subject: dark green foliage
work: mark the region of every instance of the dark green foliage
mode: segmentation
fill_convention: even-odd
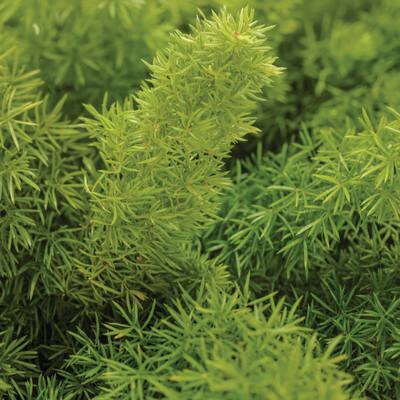
[[[384,116],[375,130],[364,110],[361,122],[365,129],[357,134],[354,127],[338,132],[332,129],[310,137],[305,126],[300,135],[302,143],[293,142],[276,155],[268,154],[262,159],[260,155],[237,165],[236,187],[227,194],[220,212],[226,219],[208,223],[202,241],[207,251],[216,255],[217,260],[228,264],[230,271],[240,280],[250,272],[253,278],[252,288],[260,293],[277,288],[283,293],[305,294],[307,299],[303,309],[310,319],[306,325],[320,332],[320,341],[330,343],[339,333],[344,335],[341,352],[349,355],[344,367],[355,374],[357,381],[353,387],[365,391],[376,398],[396,398],[398,388],[392,383],[399,381],[399,364],[396,351],[400,338],[399,302],[397,298],[399,285],[398,245],[399,193],[397,161],[400,155],[397,144],[400,124],[400,115],[391,109],[395,119],[388,124]],[[248,172],[242,175],[242,165]]]
[[[314,321],[309,326],[320,331],[320,338],[328,344],[340,334],[344,336],[336,349],[336,354],[346,354],[348,358],[344,364],[344,368],[355,375],[356,381],[352,387],[365,391],[373,398],[393,399],[399,397],[399,369],[400,365],[398,357],[400,322],[398,274],[392,275],[379,269],[378,273],[370,273],[369,277],[364,280],[365,286],[360,285],[350,288],[339,284],[338,279],[332,279],[328,282],[322,280],[324,294],[319,297],[312,295],[314,299],[310,307],[311,312],[316,316]]]
[[[24,336],[13,340],[13,329],[11,326],[5,331],[0,333],[1,337],[0,354],[0,391],[11,389],[12,387],[7,381],[15,384],[15,379],[25,378],[25,379],[31,376],[37,376],[38,370],[35,365],[29,361],[37,356],[37,351],[24,350],[28,342]]]
[[[332,129],[311,137],[305,126],[300,135],[302,142],[284,146],[279,155],[269,154],[262,160],[258,158],[253,163],[249,160],[242,164],[250,170],[248,176],[242,182],[241,163],[237,171],[237,184],[225,202],[224,221],[212,223],[203,237],[207,238],[212,234],[215,238],[208,240],[211,251],[223,248],[219,256],[224,261],[228,257],[233,265],[237,250],[242,249],[237,264],[238,277],[249,267],[259,269],[263,260],[271,258],[271,254],[282,253],[287,275],[300,264],[305,273],[316,264],[324,268],[326,257],[338,258],[343,248],[338,244],[347,239],[353,252],[368,251],[364,246],[360,246],[364,239],[388,248],[397,235],[395,228],[399,220],[400,204],[398,189],[398,168],[397,161],[400,155],[400,148],[396,145],[400,131],[400,114],[391,109],[396,119],[388,124],[384,116],[378,127],[374,129],[365,111],[363,119],[364,130],[357,135],[354,126],[340,132]],[[225,236],[236,247],[229,251],[221,235]],[[397,268],[388,260],[388,267]],[[359,254],[354,254],[355,259],[360,260]]]
[[[315,336],[308,336],[307,329],[299,327],[300,318],[295,314],[299,302],[290,309],[285,308],[283,298],[276,305],[271,295],[249,302],[248,284],[243,291],[237,290],[231,295],[212,287],[206,290],[204,283],[191,295],[181,289],[181,300],[170,299],[162,311],[155,311],[156,303],[146,309],[148,315],[140,317],[137,305],[132,303],[132,314],[126,313],[120,305],[116,304],[124,323],[105,325],[108,330],[106,342],[101,340],[102,330],[97,319],[93,340],[82,331],[72,334],[79,346],[62,368],[71,372],[60,372],[66,381],[57,387],[56,381],[47,382],[47,393],[56,388],[62,393],[57,399],[78,399],[82,398],[109,399],[154,399],[158,398],[179,399],[327,399],[348,399],[340,387],[351,381],[351,377],[337,370],[335,364],[344,357],[329,358],[336,343],[332,344],[324,355],[320,352]]]

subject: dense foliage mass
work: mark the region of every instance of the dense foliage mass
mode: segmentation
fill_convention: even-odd
[[[24,400],[125,399],[242,399],[295,400],[396,399],[400,397],[400,290],[399,280],[400,222],[399,161],[400,157],[399,34],[400,2],[392,0],[250,2],[252,9],[234,1],[220,13],[208,12],[223,6],[221,1],[105,0],[43,1],[3,0],[0,9],[0,399]]]

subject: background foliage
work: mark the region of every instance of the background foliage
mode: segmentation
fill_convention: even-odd
[[[399,149],[400,119],[399,33],[400,1],[366,1],[296,0],[249,2],[258,23],[251,29],[246,24],[250,9],[234,17],[211,15],[224,5],[221,1],[105,0],[47,1],[3,0],[0,9],[0,398],[9,399],[223,399],[356,399],[400,399],[399,272]],[[228,6],[233,15],[245,5],[235,0]],[[264,34],[271,50],[262,49]]]

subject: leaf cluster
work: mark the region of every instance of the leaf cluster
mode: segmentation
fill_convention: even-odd
[[[234,17],[224,9],[208,18],[202,13],[188,30],[176,30],[169,36],[169,45],[150,61],[153,49],[166,45],[166,30],[184,20],[193,6],[147,0],[33,2],[4,0],[0,10],[0,398],[21,399],[269,399],[391,399],[399,397],[399,214],[400,119],[397,89],[397,2],[383,0],[346,2],[310,1],[256,2],[262,25],[254,21],[254,10],[243,9]],[[278,151],[263,153],[278,136],[288,140]],[[290,72],[280,78],[281,69],[273,64],[278,54]],[[84,112],[83,101],[86,112],[81,124],[71,124],[62,114],[76,117]],[[238,141],[233,159],[230,176],[224,165]],[[262,133],[255,153],[256,140],[245,143],[246,135]],[[267,31],[275,48],[264,45]],[[270,31],[276,21],[283,28]]]
[[[229,191],[219,213],[226,216],[223,220],[207,222],[200,242],[206,251],[228,266],[229,270],[240,283],[250,271],[253,277],[252,288],[260,293],[278,290],[282,293],[307,296],[302,310],[307,317],[307,326],[320,331],[322,347],[340,334],[344,335],[340,352],[348,355],[348,361],[341,366],[354,373],[357,379],[351,390],[359,389],[370,396],[388,399],[397,396],[398,361],[395,355],[399,340],[398,304],[397,300],[399,272],[398,257],[398,229],[399,207],[397,161],[400,155],[397,145],[400,119],[397,111],[390,109],[395,119],[388,123],[383,116],[380,125],[374,128],[366,112],[360,122],[364,129],[359,133],[351,126],[341,132],[333,129],[310,134],[305,126],[300,133],[301,143],[293,141],[276,154],[258,155],[236,165],[236,186]]]
[[[352,380],[348,374],[338,371],[336,365],[344,356],[330,357],[336,343],[331,344],[325,353],[321,353],[315,336],[308,335],[308,329],[298,326],[302,319],[298,317],[296,309],[300,301],[290,308],[284,307],[284,298],[276,304],[272,295],[249,302],[249,282],[242,291],[238,288],[231,294],[218,290],[212,285],[207,288],[203,282],[193,296],[180,287],[181,299],[169,298],[167,304],[157,311],[155,301],[148,309],[148,315],[139,314],[137,305],[133,303],[130,315],[117,303],[118,312],[122,317],[123,323],[105,324],[107,340],[101,341],[101,333],[105,332],[96,321],[93,339],[80,330],[72,334],[79,345],[59,373],[65,378],[64,382],[57,385],[55,381],[39,382],[47,393],[57,393],[54,399],[78,399],[88,397],[96,399],[155,399],[159,398],[178,399],[299,399],[350,399],[341,388]]]

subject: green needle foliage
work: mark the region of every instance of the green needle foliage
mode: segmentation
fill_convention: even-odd
[[[28,351],[24,349],[28,342],[25,337],[21,337],[18,339],[12,339],[13,335],[13,328],[9,327],[6,331],[0,333],[1,337],[0,356],[0,389],[3,393],[13,388],[11,385],[6,383],[6,381],[10,381],[15,384],[15,379],[36,376],[39,371],[34,364],[30,363],[29,361],[37,356],[37,351]]]
[[[209,201],[231,182],[224,177],[228,172],[220,172],[223,162],[235,142],[241,140],[246,133],[257,130],[248,114],[262,86],[270,83],[270,76],[279,74],[279,69],[272,65],[273,59],[266,57],[263,34],[271,28],[255,28],[252,15],[245,8],[237,22],[225,13],[220,17],[214,14],[213,21],[197,21],[191,36],[177,32],[171,37],[173,41],[165,52],[159,52],[151,69],[154,73],[150,88],[146,84],[136,98],[139,107],[134,111],[129,100],[123,107],[117,104],[99,114],[92,106],[86,106],[96,119],[83,119],[105,166],[85,186],[92,204],[85,252],[90,258],[87,264],[74,260],[98,288],[117,294],[123,281],[126,288],[121,294],[137,295],[133,289],[143,281],[144,287],[153,291],[164,286],[154,278],[163,273],[179,277],[179,264],[184,256],[178,248],[183,243],[188,242],[207,215],[213,215],[216,205]],[[95,302],[102,301],[100,296]],[[116,270],[112,276],[110,270]],[[131,273],[136,269],[136,276]]]
[[[373,272],[365,281],[365,286],[356,285],[352,288],[341,285],[336,277],[328,281],[322,280],[321,284],[323,291],[319,296],[312,294],[313,299],[308,310],[316,317],[308,326],[320,332],[320,339],[328,344],[340,334],[343,338],[335,350],[334,355],[344,354],[348,356],[343,366],[348,372],[352,372],[357,379],[351,386],[351,390],[359,389],[373,398],[393,399],[399,396],[399,347],[400,339],[399,332],[400,324],[399,305],[400,301],[398,298],[399,290],[397,274],[392,275],[379,269],[377,273]]]
[[[168,2],[159,0],[2,1],[0,9],[0,399],[22,400],[129,399],[250,399],[400,399],[399,224],[400,213],[399,172],[400,107],[398,93],[398,38],[400,3],[388,0],[348,2],[285,0],[278,3],[253,1],[256,12],[247,6],[234,16],[225,9],[198,17],[193,25],[185,26],[197,5],[217,7],[220,1]],[[279,55],[281,68],[273,65]],[[243,6],[232,2],[232,10]]]
[[[137,88],[147,69],[140,58],[150,59],[157,48],[166,46],[169,32],[179,20],[179,14],[174,16],[162,2],[149,0],[108,1],[92,0],[55,1],[48,0],[42,1],[4,0],[0,7],[4,35],[11,38],[23,52],[24,60],[30,65],[41,70],[45,81],[45,90],[53,95],[55,99],[60,98],[67,92],[72,92],[69,97],[67,111],[73,118],[82,113],[81,103],[89,102],[99,106],[106,89],[114,100],[123,100],[132,90]],[[136,72],[132,75],[132,65]]]
[[[186,268],[187,258],[179,246],[190,239],[190,234],[215,207],[208,199],[230,183],[218,170],[233,144],[249,131],[256,131],[247,115],[257,92],[279,71],[265,55],[263,33],[270,28],[255,28],[252,17],[243,11],[238,22],[224,14],[211,21],[197,22],[194,36],[175,33],[175,41],[151,68],[158,71],[152,81],[153,89],[145,86],[138,96],[139,108],[134,111],[130,100],[122,107],[117,104],[99,115],[92,106],[87,107],[98,120],[84,120],[100,154],[99,165],[104,168],[97,172],[90,147],[81,141],[88,136],[66,122],[59,122],[63,99],[50,114],[46,114],[46,96],[42,104],[39,95],[31,94],[40,81],[25,81],[34,75],[17,69],[17,59],[11,72],[4,60],[3,111],[1,201],[3,223],[1,227],[1,275],[10,279],[2,281],[3,300],[14,303],[13,317],[6,312],[7,319],[16,318],[20,326],[30,324],[30,334],[37,337],[40,327],[39,307],[49,323],[60,310],[60,318],[73,321],[116,297],[145,299],[145,293],[165,289],[171,278],[180,276],[178,271]],[[92,181],[84,186],[90,197],[92,206],[83,195],[83,164],[87,169]],[[55,298],[64,304],[56,307]],[[201,133],[205,130],[209,132],[205,139]],[[192,114],[185,114],[190,107]]]
[[[307,326],[319,330],[321,342],[329,344],[339,334],[343,335],[340,353],[348,354],[348,360],[343,366],[356,375],[357,381],[351,388],[361,390],[374,398],[394,398],[398,397],[399,365],[397,354],[400,327],[398,294],[399,280],[398,248],[399,240],[398,225],[400,200],[398,190],[398,171],[400,114],[390,108],[394,117],[389,124],[384,116],[377,127],[373,127],[365,111],[360,122],[364,129],[358,133],[353,126],[341,132],[332,129],[311,136],[305,127],[300,133],[301,143],[292,142],[277,155],[269,154],[262,158],[260,149],[257,157],[238,164],[236,171],[236,185],[227,195],[220,212],[224,220],[208,222],[201,241],[209,253],[218,255],[216,259],[226,264],[240,282],[251,271],[253,281],[251,287],[261,293],[275,289],[285,293],[305,294],[307,299],[303,311],[308,315]],[[242,165],[248,172],[242,174]]]
[[[47,106],[48,96],[42,96],[36,89],[42,82],[37,77],[38,71],[27,71],[18,63],[18,52],[12,48],[1,55],[1,69],[2,79],[1,90],[0,173],[0,296],[2,304],[8,304],[8,308],[2,309],[1,321],[9,321],[16,325],[16,333],[20,334],[23,326],[31,339],[36,337],[43,324],[53,319],[58,309],[54,295],[64,291],[64,277],[70,250],[69,243],[76,242],[73,238],[77,228],[78,209],[84,207],[85,202],[81,195],[81,183],[83,174],[78,166],[82,155],[90,154],[91,149],[80,143],[87,135],[61,119],[61,110],[66,96],[52,109]]]
[[[274,89],[265,91],[265,96],[269,101],[256,106],[257,126],[262,129],[262,134],[255,136],[251,135],[243,146],[234,149],[234,156],[243,159],[255,152],[259,141],[263,143],[264,151],[271,149],[275,152],[279,150],[284,141],[289,141],[292,134],[296,135],[302,122],[311,130],[328,129],[332,127],[340,130],[345,124],[347,119],[360,130],[362,127],[358,120],[360,109],[364,107],[374,124],[378,124],[382,116],[391,117],[386,105],[399,110],[400,105],[399,90],[399,43],[397,39],[399,32],[400,1],[396,0],[355,0],[350,2],[345,0],[312,0],[295,2],[287,0],[278,2],[268,1],[249,3],[256,8],[259,21],[268,25],[276,23],[278,28],[271,31],[270,38],[274,46],[273,55],[279,56],[279,65],[290,70],[275,81]]]
[[[337,370],[336,364],[346,356],[329,357],[336,343],[331,343],[326,353],[321,353],[315,336],[309,336],[308,329],[298,326],[301,320],[295,312],[299,302],[289,309],[285,308],[283,297],[276,305],[272,295],[249,302],[249,285],[245,286],[244,291],[236,290],[230,295],[213,287],[206,289],[204,283],[191,295],[181,288],[181,300],[168,299],[170,304],[157,312],[153,303],[146,318],[140,317],[138,307],[133,303],[131,314],[125,312],[121,306],[117,305],[123,323],[105,325],[108,331],[106,341],[101,340],[102,329],[97,320],[92,340],[82,331],[73,334],[78,346],[62,368],[72,372],[59,372],[66,380],[58,385],[54,380],[39,381],[39,388],[43,388],[44,393],[59,393],[54,399],[79,399],[83,398],[106,399],[155,399],[159,398],[180,399],[349,399],[349,395],[343,394],[343,386],[352,380],[351,376]],[[31,390],[32,384],[27,384],[27,391]]]
[[[343,248],[340,243],[345,241],[346,247],[365,252],[365,246],[360,246],[364,238],[389,252],[398,239],[396,234],[398,225],[400,200],[398,190],[398,159],[400,155],[400,148],[396,145],[400,131],[400,114],[391,109],[396,119],[388,124],[384,116],[375,129],[364,110],[361,122],[365,129],[357,134],[354,127],[339,132],[335,130],[321,131],[319,136],[309,134],[306,128],[300,133],[302,143],[293,143],[284,147],[279,155],[267,155],[261,163],[260,158],[245,162],[243,166],[248,166],[250,173],[242,184],[240,168],[237,169],[237,185],[225,204],[230,210],[225,210],[225,221],[212,222],[204,238],[214,235],[213,241],[209,240],[211,251],[224,248],[220,256],[224,261],[228,258],[233,262],[238,250],[242,249],[237,265],[238,276],[253,265],[259,270],[262,260],[275,253],[281,254],[288,276],[297,266],[307,274],[310,268],[326,265],[326,257],[338,257]],[[385,265],[392,270],[397,270],[393,262]],[[249,201],[243,200],[244,192],[251,195]],[[225,247],[226,239],[236,247]]]

